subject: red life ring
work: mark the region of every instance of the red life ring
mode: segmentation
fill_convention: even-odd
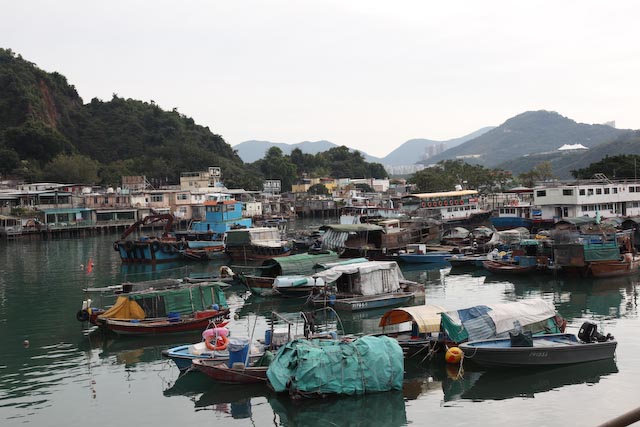
[[[422,202],[421,205],[422,208],[425,208],[426,207],[426,203],[424,202]]]
[[[438,206],[442,206],[443,202],[441,201],[439,201],[438,204]]]
[[[432,203],[430,202],[428,202],[427,205],[428,207],[432,207]]]
[[[449,205],[453,205],[453,203],[454,205],[453,200],[449,200]]]
[[[445,199],[444,204],[444,206],[448,206],[448,203]]]
[[[210,341],[209,339],[205,340],[205,344],[208,349],[214,351],[221,351],[226,350],[229,343],[229,339],[225,336],[219,335],[221,336],[213,337]]]

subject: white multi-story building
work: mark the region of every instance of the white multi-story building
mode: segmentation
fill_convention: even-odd
[[[565,218],[569,218],[586,216],[593,217],[599,216],[603,218],[611,217],[640,216],[640,181],[635,180],[613,181],[604,178],[596,180],[577,181],[573,183],[546,183],[542,185],[537,185],[534,190],[534,205],[541,209],[541,219],[550,219],[559,220]]]

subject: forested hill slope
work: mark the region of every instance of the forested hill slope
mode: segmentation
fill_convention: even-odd
[[[229,144],[205,127],[195,124],[193,119],[175,111],[165,111],[155,104],[115,96],[109,101],[94,99],[86,105],[62,74],[46,72],[7,49],[0,49],[0,174],[23,178],[31,181],[54,179],[67,182],[88,182],[106,185],[119,185],[121,175],[144,175],[152,182],[177,183],[180,172],[205,170],[210,166],[221,166],[227,186],[254,189],[259,187],[257,175],[248,169]],[[61,179],[63,172],[67,173],[67,179]],[[59,170],[66,165],[67,172]]]

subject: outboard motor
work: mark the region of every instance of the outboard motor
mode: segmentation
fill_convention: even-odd
[[[587,343],[602,342],[613,339],[614,338],[611,334],[603,335],[597,331],[597,326],[594,322],[585,321],[580,328],[578,334],[578,338],[582,341]]]

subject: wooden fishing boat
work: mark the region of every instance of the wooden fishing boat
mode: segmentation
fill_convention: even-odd
[[[123,263],[145,263],[152,264],[168,262],[179,260],[183,258],[183,253],[188,247],[184,241],[177,239],[170,234],[175,219],[173,215],[169,214],[159,214],[155,215],[149,215],[137,221],[125,230],[118,240],[113,243],[113,248],[119,255]],[[156,223],[164,223],[164,227],[162,235],[158,237],[154,236],[144,236],[134,239],[127,239],[132,233],[138,232],[141,228]]]
[[[271,258],[288,256],[292,254],[292,244],[288,241],[282,240],[278,229],[270,227],[256,227],[252,228],[233,229],[226,232],[225,239],[225,246],[227,254],[234,260],[262,260]]]
[[[340,310],[353,311],[378,308],[405,304],[419,293],[424,293],[424,286],[415,282],[405,280],[399,267],[395,261],[370,261],[350,264],[337,265],[326,270],[318,272],[312,276],[316,279],[322,279],[328,285],[319,293],[313,296],[312,301],[315,305],[325,305],[329,304]]]
[[[465,359],[486,367],[521,367],[563,365],[593,361],[613,358],[617,344],[616,340],[610,339],[602,341],[587,342],[580,340],[573,334],[547,334],[532,337],[532,346],[512,346],[511,338],[496,339],[473,341],[462,344],[458,347],[463,351]]]
[[[296,254],[285,257],[275,257],[264,260],[260,266],[255,268],[260,270],[260,274],[247,274],[241,273],[239,276],[240,281],[246,285],[252,293],[262,296],[273,295],[279,293],[276,291],[279,287],[291,289],[284,289],[284,293],[290,290],[293,295],[308,294],[310,289],[308,287],[302,288],[302,283],[296,282],[319,270],[325,269],[324,265],[328,263],[337,262],[339,258],[337,253],[332,251],[324,251],[314,250],[307,253]],[[276,283],[276,278],[281,278],[280,283]],[[295,286],[289,286],[295,283]]]
[[[529,265],[522,265],[515,263],[504,261],[491,260],[487,260],[482,262],[483,267],[487,270],[493,273],[521,274],[525,274],[537,270],[537,264]]]
[[[123,335],[149,335],[174,333],[203,330],[212,322],[218,324],[228,318],[229,312],[221,284],[210,282],[206,283],[182,284],[176,287],[157,288],[150,288],[115,295],[111,289],[107,288],[117,298],[114,304],[107,309],[92,308],[90,299],[83,300],[83,309],[78,313],[83,315],[76,317],[82,321],[87,320],[104,331],[112,332]]]
[[[227,363],[204,359],[194,359],[192,362],[194,368],[202,372],[211,378],[218,382],[228,384],[239,384],[266,383],[268,366],[246,366],[240,362],[236,363],[230,368]]]
[[[634,255],[630,253],[626,253],[622,260],[610,260],[594,261],[590,262],[588,267],[593,277],[602,278],[624,276],[636,274],[640,272],[640,257]]]
[[[196,311],[193,315],[183,316],[137,319],[114,319],[98,317],[95,323],[101,328],[120,335],[149,335],[178,333],[202,330],[206,328],[210,322],[221,322],[231,313],[228,309]]]

